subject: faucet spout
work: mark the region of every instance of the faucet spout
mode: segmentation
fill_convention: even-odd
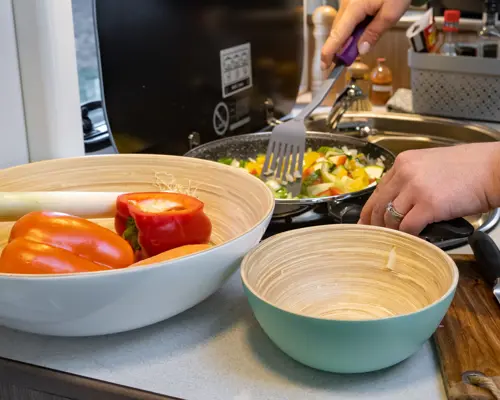
[[[332,106],[326,121],[327,125],[331,131],[336,131],[339,123],[344,113],[348,111],[352,104],[356,101],[362,99],[366,97],[362,91],[355,83],[351,82],[351,83],[347,85],[339,95]]]

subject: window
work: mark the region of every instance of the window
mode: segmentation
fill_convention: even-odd
[[[80,94],[82,104],[92,101],[101,100],[100,86],[97,57],[97,51],[93,17],[93,0],[72,0],[72,4],[75,35]]]

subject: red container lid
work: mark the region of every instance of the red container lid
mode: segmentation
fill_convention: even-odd
[[[461,13],[460,12],[459,10],[446,10],[444,13],[444,21],[447,22],[451,23],[455,23],[459,22]]]

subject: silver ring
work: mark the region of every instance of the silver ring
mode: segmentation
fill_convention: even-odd
[[[392,202],[393,201],[389,202],[386,208],[386,210],[397,222],[401,222],[403,219],[405,215],[397,211],[394,207]]]

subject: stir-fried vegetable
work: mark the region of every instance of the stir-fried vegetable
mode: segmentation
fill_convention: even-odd
[[[304,198],[332,196],[359,191],[376,184],[385,172],[384,162],[385,160],[383,156],[376,159],[372,159],[354,149],[321,146],[316,152],[309,148],[304,156],[301,193],[297,198]],[[234,158],[220,158],[219,162],[235,167],[244,169],[253,175],[260,176],[265,160],[265,154],[260,154],[254,159],[241,160]],[[276,198],[283,199],[292,199],[291,193],[287,191],[287,184],[296,179],[288,174],[285,183],[273,177],[275,171],[266,171],[265,175],[270,175],[266,183],[273,191]]]

